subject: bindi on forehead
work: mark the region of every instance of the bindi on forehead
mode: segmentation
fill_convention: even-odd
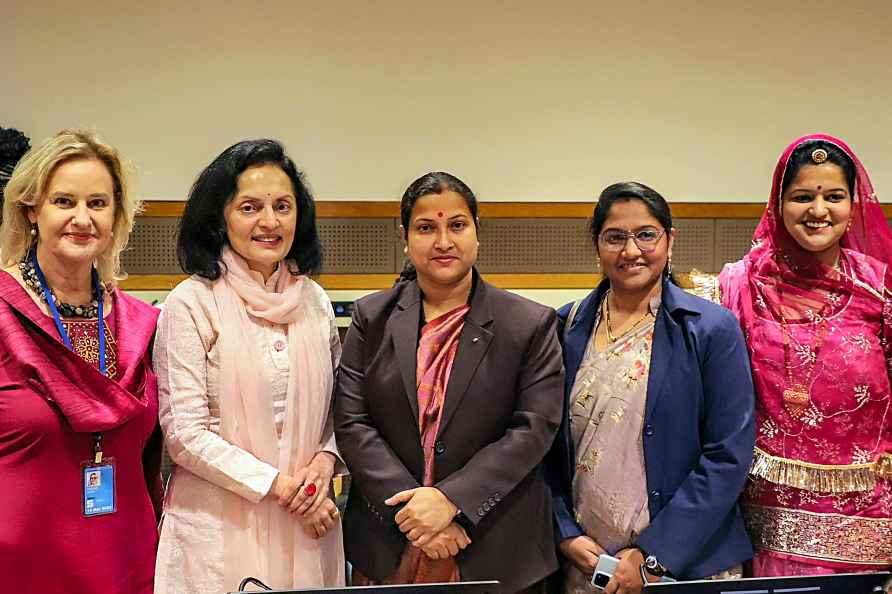
[[[822,190],[822,185],[817,185],[817,189],[818,191]]]
[[[437,213],[437,217],[439,218],[443,218],[444,214],[442,211],[438,211]]]

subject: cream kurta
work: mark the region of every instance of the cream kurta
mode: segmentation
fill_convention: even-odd
[[[279,470],[220,437],[219,356],[216,345],[220,324],[210,282],[194,275],[177,286],[166,299],[155,339],[154,364],[158,377],[160,421],[167,450],[175,464],[166,495],[156,567],[155,592],[167,594],[219,594],[223,592],[223,490],[228,490],[256,504],[267,495]],[[257,362],[264,370],[270,385],[277,430],[281,433],[289,368],[288,345],[286,326],[273,325],[254,317],[256,342],[263,354],[263,360]],[[336,369],[340,356],[340,342],[332,316],[330,337],[332,368]],[[321,450],[336,452],[330,418]],[[324,538],[341,538],[340,524],[336,524]],[[273,274],[266,286],[274,286],[276,278]]]

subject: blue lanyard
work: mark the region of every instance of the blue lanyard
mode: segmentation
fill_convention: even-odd
[[[74,350],[70,338],[63,325],[51,291],[47,283],[36,256],[36,250],[32,250],[31,255],[31,260],[42,288],[46,302],[53,316],[56,327],[65,344],[70,350]],[[101,373],[107,376],[106,357],[105,325],[103,312],[104,296],[100,288],[98,274],[94,268],[92,272],[92,281],[95,294],[99,296],[98,309],[98,331],[99,353],[99,365]]]

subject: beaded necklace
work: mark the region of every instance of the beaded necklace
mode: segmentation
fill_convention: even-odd
[[[54,291],[50,290],[60,315],[65,318],[75,318],[92,319],[98,317],[99,301],[104,296],[104,289],[100,288],[101,294],[97,294],[94,289],[92,298],[90,303],[83,305],[74,305],[62,302],[56,295]],[[19,264],[19,268],[23,279],[26,285],[46,304],[46,298],[30,256],[26,256]]]

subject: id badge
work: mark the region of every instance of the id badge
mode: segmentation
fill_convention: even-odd
[[[82,512],[85,517],[90,517],[114,513],[116,509],[115,467],[113,458],[105,458],[100,464],[96,464],[91,461],[82,464]]]

